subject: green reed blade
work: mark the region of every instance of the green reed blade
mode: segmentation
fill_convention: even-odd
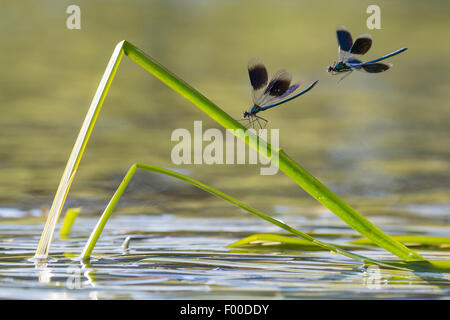
[[[69,236],[72,226],[76,218],[79,214],[81,210],[81,208],[71,208],[66,211],[65,217],[63,221],[63,224],[60,230],[60,237],[65,237]]]
[[[278,249],[284,250],[285,249],[300,251],[315,251],[319,250],[330,251],[326,248],[315,245],[310,241],[302,239],[294,238],[294,237],[276,234],[253,234],[244,238],[234,242],[226,246],[228,248],[251,248]],[[357,248],[356,246],[332,245],[336,247],[347,250]]]
[[[282,249],[310,251],[313,250],[326,250],[326,248],[322,247],[315,249],[311,246],[310,242],[301,239],[275,234],[253,234],[228,245],[227,248],[237,248],[241,247],[246,249],[250,248],[255,249],[277,250]],[[405,269],[406,268],[411,271],[419,272],[450,273],[450,261],[415,261],[413,262],[389,262],[388,266],[384,261],[384,265],[378,264],[381,266],[387,266],[393,268]],[[344,249],[357,249],[354,247],[350,247],[346,246],[327,244]],[[378,262],[383,262],[379,260],[375,260]],[[374,259],[372,259],[373,264]]]
[[[116,47],[111,57],[91,104],[66,165],[65,169],[57,190],[44,227],[35,255],[37,261],[47,259],[54,231],[72,182],[84,151],[105,98],[123,55],[123,40]]]
[[[391,237],[404,244],[408,244],[408,246],[412,246],[416,247],[418,246],[422,246],[426,247],[427,246],[446,249],[449,250],[450,246],[450,237],[423,236],[425,235],[396,235]],[[372,241],[368,239],[364,238],[362,239],[356,239],[349,242],[356,245],[367,245],[372,246],[377,245]]]

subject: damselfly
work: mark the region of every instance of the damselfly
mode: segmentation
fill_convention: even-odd
[[[333,74],[336,74],[348,72],[341,80],[355,70],[359,70],[371,73],[377,73],[385,71],[392,67],[392,64],[388,63],[378,63],[378,62],[398,54],[408,49],[406,48],[402,48],[391,53],[370,61],[363,62],[358,58],[368,52],[372,44],[372,39],[370,35],[364,34],[358,37],[354,43],[353,42],[350,32],[343,26],[339,26],[337,29],[338,51],[338,61],[331,66],[328,67],[327,71]]]
[[[252,90],[253,106],[247,111],[243,112],[243,118],[239,121],[248,121],[248,126],[254,127],[255,122],[260,126],[258,127],[263,128],[260,121],[264,121],[264,129],[269,121],[257,115],[258,113],[282,104],[298,97],[312,89],[318,80],[314,82],[308,87],[299,93],[293,94],[299,87],[303,81],[290,85],[292,77],[291,74],[283,70],[280,70],[274,74],[269,83],[268,80],[268,73],[263,63],[258,58],[251,58],[248,64],[248,69]]]

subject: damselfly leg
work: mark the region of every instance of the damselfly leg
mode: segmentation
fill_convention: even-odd
[[[247,127],[245,128],[255,128],[255,122],[259,127],[261,129],[265,129],[267,125],[268,122],[269,121],[261,117],[255,115],[251,115],[246,118],[243,118],[239,120],[236,120],[240,122],[243,121],[249,122],[243,126]],[[260,120],[263,121],[264,125],[261,124]]]
[[[342,78],[338,80],[338,84],[340,82],[347,77],[354,71],[352,70],[351,70],[347,71],[347,72]]]

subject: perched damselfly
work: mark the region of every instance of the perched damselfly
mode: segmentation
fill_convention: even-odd
[[[248,126],[254,128],[254,124],[257,123],[261,129],[262,127],[260,120],[264,122],[264,129],[266,126],[268,121],[256,114],[258,113],[282,104],[298,97],[312,89],[318,80],[314,82],[308,87],[302,91],[295,94],[294,93],[300,86],[303,81],[300,81],[290,86],[292,75],[284,70],[280,70],[275,73],[268,83],[268,73],[263,63],[258,58],[253,58],[249,60],[248,69],[252,90],[253,106],[247,111],[243,112],[243,119],[239,120],[248,121]]]

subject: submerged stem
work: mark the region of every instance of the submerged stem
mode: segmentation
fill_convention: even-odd
[[[60,232],[60,237],[64,238],[69,236],[72,226],[76,218],[79,214],[81,210],[81,208],[71,208],[66,211],[66,214]]]

